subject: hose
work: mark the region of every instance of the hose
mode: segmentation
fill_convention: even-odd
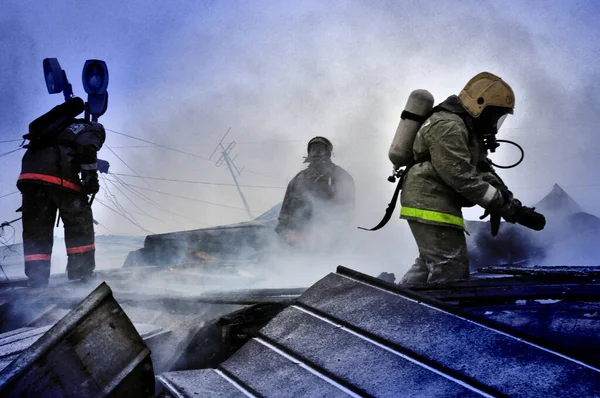
[[[508,140],[505,140],[499,139],[495,141],[499,143],[502,142],[511,144],[515,146],[520,150],[521,154],[520,159],[515,163],[511,165],[507,166],[503,166],[496,164],[492,162],[492,165],[500,169],[509,169],[515,167],[521,163],[523,161],[524,157],[524,151],[522,147],[518,144],[512,141]]]

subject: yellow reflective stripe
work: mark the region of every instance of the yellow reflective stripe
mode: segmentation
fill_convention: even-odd
[[[465,228],[464,222],[462,217],[456,216],[449,214],[435,211],[406,207],[402,206],[400,214],[401,216],[410,217],[416,218],[424,220],[431,221],[460,226],[461,228]]]

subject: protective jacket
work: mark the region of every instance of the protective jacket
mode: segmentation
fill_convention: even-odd
[[[276,228],[278,233],[288,230],[303,232],[311,222],[318,218],[348,217],[347,213],[353,210],[355,199],[354,181],[350,174],[340,167],[330,162],[324,164],[317,165],[311,163],[308,168],[298,173],[289,183],[285,195],[279,217],[279,222]]]
[[[22,171],[16,184],[22,193],[23,231],[23,244],[26,275],[34,285],[42,286],[47,284],[50,273],[54,223],[58,212],[64,224],[66,249],[68,258],[67,265],[67,272],[69,280],[90,277],[95,267],[95,248],[92,210],[79,177],[79,171],[91,172],[97,170],[97,152],[105,141],[105,130],[101,124],[77,119],[66,128],[57,130],[40,137],[30,137],[30,143],[22,161]]]
[[[55,186],[59,186],[69,190],[81,192],[82,186],[79,177],[80,170],[96,170],[97,154],[105,140],[105,130],[101,124],[87,121],[83,119],[75,119],[74,123],[54,136],[50,139],[32,143],[26,146],[28,148],[22,160],[22,169],[17,184],[19,188],[25,183],[49,184]]]
[[[477,136],[468,125],[469,119],[460,107],[456,96],[452,96],[434,109],[434,113],[424,122],[417,134],[413,147],[413,151],[416,164],[409,169],[404,179],[401,197],[401,218],[425,223],[450,226],[465,229],[461,207],[469,207],[477,204],[484,208],[502,206],[503,200],[498,188],[505,186],[493,170],[481,137]]]

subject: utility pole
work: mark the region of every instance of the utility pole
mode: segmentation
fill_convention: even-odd
[[[234,163],[235,158],[231,159],[229,155],[237,143],[234,141],[230,142],[225,148],[223,144],[223,141],[231,129],[230,127],[226,132],[213,152],[209,158],[212,159],[212,157],[219,149],[221,153],[221,157],[214,163],[218,167],[225,163],[232,176],[233,180],[241,198],[249,218],[251,221],[253,217],[246,199],[237,180],[237,175],[238,177],[243,169],[239,170]]]

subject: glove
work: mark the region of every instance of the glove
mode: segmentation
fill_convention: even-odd
[[[100,189],[97,171],[95,170],[82,170],[81,175],[82,173],[82,183],[84,192],[86,195],[93,194],[97,193]]]
[[[517,223],[517,215],[519,211],[523,206],[519,200],[514,198],[509,198],[511,199],[505,201],[504,205],[498,209],[498,213],[502,218],[508,222],[513,223]]]
[[[495,212],[491,212],[490,210],[486,209],[483,215],[478,218],[482,220],[488,216],[490,216],[491,235],[496,237],[499,231],[499,230],[501,219],[501,217],[499,213]]]
[[[109,162],[101,159],[97,159],[97,167],[99,172],[107,174],[109,172],[109,168],[110,166]]]
[[[545,226],[546,222],[545,218],[541,213],[535,212],[535,208],[524,207],[518,199],[512,199],[498,210],[499,215],[508,222],[513,223],[517,223],[531,229],[538,231],[542,230]]]
[[[507,202],[515,198],[512,192],[505,186],[499,186],[501,187],[497,187],[497,188],[500,192],[505,202]]]
[[[539,231],[544,229],[546,222],[544,215],[535,211],[535,208],[531,208],[523,206],[517,211],[516,218],[516,222],[526,227],[536,231]]]

